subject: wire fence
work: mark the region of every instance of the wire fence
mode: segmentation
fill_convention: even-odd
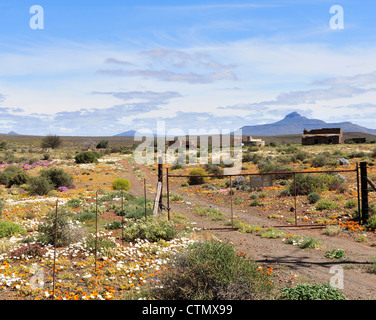
[[[59,200],[56,200],[54,207],[54,218],[52,222],[53,226],[46,235],[48,238],[53,239],[53,264],[52,271],[53,275],[52,280],[52,292],[51,299],[55,298],[57,268],[56,267],[56,259],[58,244],[58,234],[64,230],[65,226],[63,220],[62,213],[61,211],[59,215]],[[99,200],[98,198],[99,194],[97,191],[95,194],[95,223],[94,264],[94,272],[96,276],[98,270],[97,266],[98,256],[98,223],[100,219],[99,214],[99,205],[98,207]],[[121,204],[120,203],[121,209],[118,214],[121,218],[121,242],[124,246],[124,230],[125,222],[124,218],[126,214],[124,207],[124,196],[125,194],[123,190],[121,190],[120,198]],[[146,219],[151,213],[147,205],[146,186],[146,180],[144,177],[143,181],[144,197],[144,218]]]
[[[249,177],[249,185],[252,186],[252,183],[258,182],[261,189],[264,187],[263,182],[271,184],[276,176],[289,176],[292,180],[293,192],[294,224],[278,226],[281,227],[308,227],[313,225],[298,224],[297,199],[297,192],[296,179],[298,174],[344,173],[356,175],[356,192],[358,212],[361,213],[363,205],[361,207],[361,202],[368,200],[363,198],[366,197],[363,184],[361,189],[360,182],[364,180],[376,191],[376,185],[368,177],[363,175],[357,162],[355,169],[332,170],[292,171],[258,173],[216,174],[207,174],[204,178],[227,178],[229,181],[228,203],[230,211],[230,218],[231,226],[227,229],[237,229],[234,224],[234,201],[233,184],[236,177]],[[160,191],[156,193],[153,204],[153,210],[148,206],[146,178],[143,178],[143,209],[143,213],[146,220],[150,214],[151,215],[166,209],[168,220],[171,220],[171,213],[172,179],[176,179],[197,177],[203,177],[198,175],[180,174],[171,174],[169,168],[166,168],[165,174],[166,186],[166,205],[163,204],[162,199],[164,196],[162,189],[163,181],[163,170],[159,170],[159,174],[158,181],[161,185]],[[58,245],[59,219],[59,200],[56,200],[54,211],[55,216],[53,221],[54,225],[52,229],[53,234],[49,235],[53,237],[53,274],[52,293],[51,298],[55,299],[56,281],[56,253]],[[99,196],[99,192],[95,192],[95,230],[94,267],[95,273],[97,272],[98,248]],[[125,193],[121,189],[120,198],[120,207],[121,241],[124,245],[125,208],[124,197]],[[269,177],[265,181],[261,180],[251,180],[255,177]],[[359,221],[366,218],[359,214]],[[180,184],[176,184],[173,188],[177,188]],[[360,194],[362,190],[362,198]]]
[[[283,225],[279,227],[306,227],[311,225],[300,224],[299,226],[297,216],[297,194],[296,177],[300,174],[319,174],[326,173],[330,174],[337,173],[352,173],[356,175],[356,191],[358,212],[361,212],[360,207],[360,196],[359,173],[359,167],[357,163],[355,169],[329,170],[295,171],[271,172],[259,173],[253,173],[221,174],[208,174],[204,176],[206,178],[227,178],[229,181],[229,190],[228,194],[230,195],[229,199],[231,228],[234,228],[234,212],[233,208],[234,196],[233,187],[234,177],[249,177],[249,185],[252,186],[252,178],[260,177],[260,179],[253,179],[253,186],[257,186],[257,182],[259,183],[258,187],[261,188],[272,185],[275,176],[284,177],[289,177],[293,179],[292,186],[293,184],[293,199],[294,221],[295,221],[294,225]],[[199,175],[181,174],[171,174],[168,167],[166,169],[167,204],[167,210],[169,219],[170,219],[170,210],[171,212],[170,201],[171,192],[170,187],[170,182],[172,178],[186,178],[190,179],[193,177],[202,178],[203,176]],[[270,179],[261,179],[267,177]],[[358,217],[361,221],[361,216]]]

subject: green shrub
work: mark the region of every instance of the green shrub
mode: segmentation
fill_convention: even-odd
[[[313,204],[317,202],[321,199],[321,196],[316,192],[312,192],[307,195],[307,199],[311,205],[312,204]]]
[[[10,187],[14,185],[19,186],[25,184],[29,181],[30,178],[28,174],[24,171],[21,171],[17,173],[8,181],[8,183],[7,187]]]
[[[86,151],[78,153],[75,157],[75,162],[78,164],[93,163],[97,163],[100,156],[97,152],[87,151]]]
[[[328,155],[324,154],[320,154],[318,155],[317,155],[313,158],[311,163],[312,167],[322,167],[328,165]]]
[[[82,211],[84,212],[80,212],[73,218],[81,222],[90,221],[90,220],[92,221],[96,220],[96,213],[92,211]]]
[[[7,141],[1,140],[0,143],[0,150],[3,151],[7,149],[8,143]]]
[[[304,249],[317,249],[321,247],[322,245],[322,243],[317,239],[313,237],[309,236],[302,238],[298,245],[299,248]]]
[[[217,175],[222,175],[224,171],[223,170],[220,166],[215,164],[210,164],[210,163],[205,165],[205,169],[208,174]]]
[[[28,183],[28,190],[31,195],[46,195],[51,191],[55,188],[54,187],[50,180],[44,177],[40,176],[32,178],[31,178]]]
[[[70,208],[72,208],[76,209],[80,206],[81,206],[83,202],[81,201],[83,200],[77,199],[71,199],[64,204]]]
[[[218,216],[223,216],[224,214],[223,212],[218,209],[214,208],[209,208],[197,207],[193,209],[192,212],[200,216],[211,216],[209,217]]]
[[[173,193],[170,193],[169,198],[170,196],[170,201],[177,202],[182,201],[185,199],[181,196]]]
[[[339,234],[343,231],[343,227],[338,225],[327,225],[323,231],[322,229],[322,233],[325,235],[330,236],[334,236]]]
[[[295,151],[293,155],[296,160],[303,161],[307,159],[308,157],[309,159],[309,153],[305,151],[301,150],[297,150],[299,151]]]
[[[115,220],[110,222],[105,225],[105,229],[110,230],[114,230],[123,228],[122,227],[122,222],[120,221]]]
[[[97,144],[96,148],[99,149],[105,149],[109,148],[109,141],[107,140],[102,140]]]
[[[270,227],[271,228],[261,228],[259,232],[259,233],[262,238],[268,238],[273,239],[280,238],[285,236],[285,233],[282,231],[281,230]]]
[[[253,158],[253,154],[250,153],[248,149],[248,152],[242,153],[242,163],[246,163],[251,162]]]
[[[262,202],[260,200],[256,199],[254,200],[248,205],[253,206],[261,206],[262,204]]]
[[[7,186],[8,188],[12,186],[13,185],[21,185],[27,183],[29,179],[29,175],[20,168],[21,167],[15,166],[8,166],[0,175],[0,183]]]
[[[337,205],[333,202],[329,200],[322,200],[318,202],[315,208],[317,209],[315,210],[321,210],[319,211],[326,210],[331,210],[337,208]]]
[[[344,207],[348,209],[351,209],[356,207],[358,203],[356,199],[349,199],[345,202],[345,206]]]
[[[264,158],[262,154],[258,153],[253,153],[249,158],[250,162],[254,163],[252,164],[257,164],[263,160]]]
[[[177,161],[177,162],[172,165],[171,167],[171,171],[174,170],[176,170],[181,169],[185,167],[184,164],[181,163]]]
[[[134,199],[135,197],[127,192],[126,192],[119,190],[113,191],[111,190],[102,195],[103,196],[98,197],[98,202],[101,203],[114,200],[115,198],[119,198],[123,197],[124,201],[126,201]]]
[[[345,261],[349,260],[346,256],[346,255],[343,249],[335,249],[327,251],[326,252],[324,256],[327,258],[332,259],[345,260]]]
[[[2,214],[5,207],[5,200],[0,198],[0,217],[1,215]]]
[[[327,284],[306,284],[302,283],[297,285],[294,287],[284,287],[280,289],[281,293],[280,299],[285,300],[345,300],[346,298],[338,289],[331,286]]]
[[[1,159],[1,163],[7,162],[9,164],[15,163],[20,161],[19,158],[16,158],[13,152],[9,151],[6,151]]]
[[[95,248],[97,248],[97,251],[103,254],[113,251],[112,249],[114,249],[116,245],[117,244],[113,241],[107,238],[103,237],[96,237],[90,234],[85,240],[85,246],[87,250],[91,252],[95,252]]]
[[[165,219],[157,217],[148,217],[147,219],[143,218],[136,222],[129,224],[124,230],[124,240],[130,242],[131,242],[137,239],[145,239],[149,241],[154,242],[161,240],[165,240],[167,241],[173,239],[177,233],[171,222]]]
[[[343,185],[343,180],[336,176],[331,174],[324,173],[320,174],[296,174],[296,195],[307,195],[313,192],[319,193],[330,190],[339,190]],[[290,194],[294,194],[294,183],[292,182],[289,187]]]
[[[247,300],[266,299],[270,298],[273,288],[270,281],[270,276],[260,271],[254,261],[237,253],[236,248],[230,244],[214,240],[195,243],[189,246],[187,250],[175,256],[171,263],[174,267],[172,271],[164,273],[158,286],[151,289],[151,296],[158,300]]]
[[[286,172],[286,174],[282,173],[277,174],[272,176],[276,179],[287,179],[291,178],[291,174],[287,173],[292,171],[292,168],[286,165],[281,164],[276,162],[273,162],[269,160],[265,161],[263,161],[258,163],[259,172],[261,173],[282,172]]]
[[[115,205],[113,208],[115,214],[119,216],[125,215],[125,218],[133,219],[140,219],[145,217],[145,203],[144,198],[133,198],[128,201],[124,202],[123,207],[119,204]],[[148,216],[152,215],[154,202],[151,200],[147,199],[146,206],[146,215]]]
[[[284,188],[283,190],[281,190],[279,195],[282,197],[290,196],[291,195],[291,191],[289,187]]]
[[[312,167],[316,167],[333,166],[338,166],[339,164],[337,160],[332,158],[329,152],[324,152],[315,156],[311,161],[311,163]]]
[[[42,139],[41,146],[43,148],[50,148],[54,149],[59,147],[62,143],[62,139],[59,136],[50,134],[44,138]]]
[[[45,244],[49,244],[54,245],[55,241],[55,234],[56,236],[56,247],[62,247],[78,241],[82,239],[85,235],[85,233],[81,227],[76,224],[72,223],[72,213],[68,211],[63,209],[58,211],[58,215],[56,220],[56,214],[55,210],[48,212],[46,216],[46,221],[38,225],[38,232],[37,241]]]
[[[115,190],[121,190],[128,191],[130,188],[130,183],[127,179],[123,178],[117,178],[113,183],[112,188]]]
[[[367,227],[373,229],[371,230],[375,230],[376,228],[376,215],[372,215],[368,220],[366,224],[367,224]]]
[[[23,235],[26,234],[26,230],[21,226],[13,222],[0,220],[0,238],[9,237],[14,235],[17,234]]]
[[[69,188],[72,186],[73,182],[73,177],[68,173],[62,169],[60,168],[51,168],[49,169],[43,170],[40,175],[40,176],[45,178],[49,180],[53,186],[54,189],[56,189],[63,186]]]
[[[199,168],[198,168],[190,171],[188,181],[189,185],[198,185],[202,184],[206,182],[206,177],[205,179],[206,173],[203,169]]]

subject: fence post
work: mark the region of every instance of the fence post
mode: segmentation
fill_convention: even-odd
[[[358,219],[359,224],[361,224],[361,210],[360,193],[360,189],[359,172],[359,165],[360,164],[356,163],[356,167],[357,183],[357,194],[358,210],[359,215]]]
[[[147,204],[146,189],[146,180],[144,177],[144,201],[145,217],[145,221],[147,218]]]
[[[156,193],[155,200],[154,199],[153,215],[156,215],[158,213],[159,203],[162,196],[161,191],[162,193],[162,183],[160,182],[158,182]]]
[[[367,162],[360,162],[360,172],[361,192],[361,201],[362,205],[361,212],[361,218],[363,223],[364,223],[368,220],[369,216],[368,193],[367,169]]]
[[[124,207],[124,201],[123,188],[121,191],[121,227],[122,231],[121,235],[122,239],[121,240],[123,246],[124,244],[124,214],[125,216]]]
[[[55,218],[55,222],[54,227],[55,227],[54,234],[54,246],[53,265],[53,282],[52,299],[56,300],[55,299],[55,295],[56,279],[56,255],[57,239],[58,217],[58,200],[56,200]]]
[[[297,174],[293,173],[294,189],[294,208],[295,222],[295,226],[297,226],[297,198],[296,181],[296,175]]]
[[[98,241],[98,191],[96,191],[95,210],[95,262],[94,271],[96,276],[98,276],[97,273],[97,259]]]
[[[159,208],[160,212],[162,212],[163,206],[162,200],[163,188],[163,164],[162,157],[159,157],[158,160],[158,184],[160,181],[161,185],[161,195],[159,199]]]
[[[233,190],[232,187],[232,177],[230,174],[230,198],[231,214],[231,224],[232,228],[234,228],[233,217],[233,207],[232,202],[233,204],[232,199]]]
[[[170,221],[170,202],[169,185],[169,168],[166,168],[166,179],[167,195],[167,205],[168,217],[168,221]]]

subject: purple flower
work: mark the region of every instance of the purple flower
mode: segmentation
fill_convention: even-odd
[[[69,189],[67,187],[63,186],[61,188],[60,186],[57,190],[60,192],[69,191]]]

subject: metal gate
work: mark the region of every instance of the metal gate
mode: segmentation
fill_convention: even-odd
[[[210,174],[204,176],[209,178],[227,177],[230,179],[230,190],[232,189],[232,178],[238,176],[249,176],[250,178],[255,177],[271,176],[276,175],[291,175],[293,179],[294,191],[294,205],[295,225],[281,225],[277,227],[322,227],[326,225],[319,225],[321,224],[311,225],[298,224],[296,198],[297,198],[296,183],[296,174],[308,174],[331,173],[337,173],[352,172],[356,175],[357,203],[359,215],[359,224],[364,224],[368,218],[368,183],[376,192],[376,186],[367,176],[367,162],[360,162],[360,164],[356,163],[356,169],[331,170],[297,171],[278,172],[258,173],[248,173],[230,174],[226,175],[222,174]],[[165,207],[168,213],[168,218],[170,221],[170,196],[169,179],[174,177],[177,178],[183,178],[196,177],[191,175],[178,175],[169,173],[169,168],[166,168],[167,205]],[[232,192],[230,191],[230,198],[231,222],[231,228],[234,229],[233,212],[233,201]]]

